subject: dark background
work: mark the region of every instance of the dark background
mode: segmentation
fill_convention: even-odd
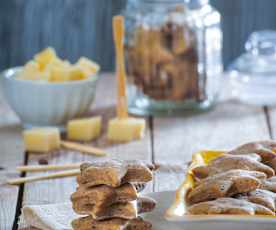
[[[0,69],[4,69],[9,67],[23,64],[41,49],[47,46],[53,46],[61,57],[74,61],[80,56],[87,56],[99,62],[102,66],[102,70],[112,70],[114,65],[111,23],[112,15],[118,14],[125,5],[126,0],[0,0]],[[211,3],[222,13],[223,19],[224,43],[224,62],[226,66],[238,55],[242,52],[244,43],[250,33],[255,30],[266,29],[276,29],[276,0],[211,0]]]

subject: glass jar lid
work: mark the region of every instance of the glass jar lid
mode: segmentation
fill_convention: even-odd
[[[249,38],[245,45],[246,52],[243,54],[232,63],[229,68],[231,87],[232,85],[232,96],[242,101],[250,104],[265,105],[276,105],[276,89],[275,91],[276,83],[276,31],[265,30],[267,31],[258,31],[253,33]]]

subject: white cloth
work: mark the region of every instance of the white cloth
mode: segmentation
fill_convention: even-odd
[[[43,230],[72,230],[71,224],[72,220],[79,217],[74,212],[72,208],[72,203],[62,203],[60,204],[38,205],[31,205],[23,207],[22,212],[20,219],[19,229],[30,227],[34,227]]]

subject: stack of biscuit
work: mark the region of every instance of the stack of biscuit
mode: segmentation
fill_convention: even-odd
[[[130,230],[147,230],[152,228],[152,224],[144,220],[138,215],[143,213],[152,211],[155,206],[155,201],[150,198],[137,196],[138,194],[145,186],[145,184],[151,181],[153,177],[150,168],[146,165],[140,162],[124,162],[112,160],[108,162],[85,163],[81,165],[81,174],[77,177],[78,187],[76,191],[72,194],[71,199],[74,211],[78,214],[84,216],[72,221],[72,226],[74,230],[121,230],[125,229]]]

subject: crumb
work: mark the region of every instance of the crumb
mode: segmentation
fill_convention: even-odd
[[[48,165],[49,164],[47,159],[43,158],[42,158],[38,160],[38,163],[41,165]]]

